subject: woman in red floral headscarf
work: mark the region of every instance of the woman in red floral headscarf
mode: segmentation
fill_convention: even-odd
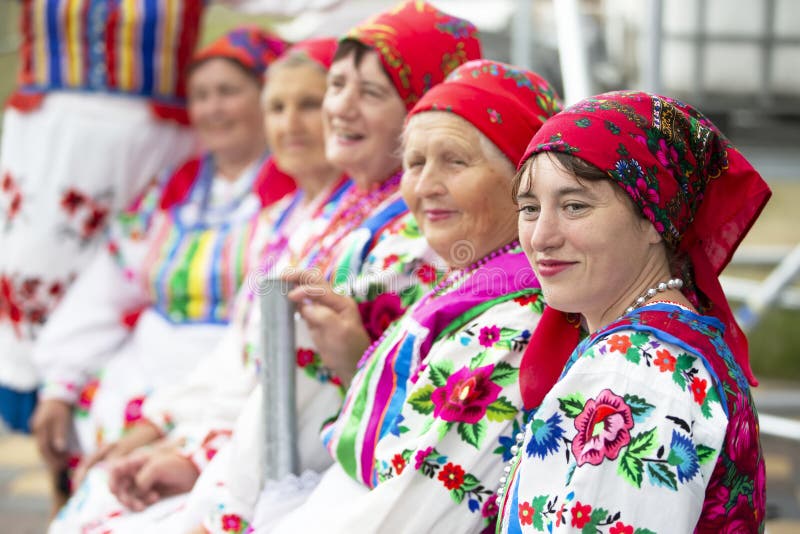
[[[540,289],[517,240],[516,215],[510,193],[515,167],[531,135],[561,106],[551,85],[534,73],[491,60],[475,60],[458,67],[444,83],[431,89],[412,109],[404,134],[402,194],[412,212],[406,219],[407,231],[421,234],[451,270],[448,276],[416,303],[363,354],[339,415],[323,428],[322,439],[335,462],[303,506],[281,521],[276,532],[315,531],[323,525],[329,532],[426,532],[442,524],[451,532],[473,532],[493,527],[497,509],[493,494],[509,447],[522,423],[522,402],[516,378],[521,357],[543,308]],[[344,366],[341,361],[329,363],[339,370]]]
[[[549,120],[531,141],[517,178],[521,242],[540,280],[549,308],[531,343],[539,348],[524,357],[520,380],[526,407],[537,410],[518,441],[507,484],[500,491],[501,531],[511,533],[580,529],[607,532],[761,532],[764,526],[765,474],[750,386],[755,383],[749,364],[747,342],[735,321],[717,278],[770,196],[769,188],[748,162],[705,117],[686,104],[660,96],[638,92],[615,92],[588,98]],[[580,313],[591,334],[570,354],[564,350],[563,335],[576,332],[561,312]]]
[[[75,283],[46,326],[33,352],[43,382],[32,424],[40,451],[53,471],[74,466],[79,454],[89,454],[120,437],[137,421],[143,396],[155,387],[174,382],[195,368],[197,352],[219,339],[230,316],[231,303],[251,264],[249,252],[262,211],[295,187],[293,180],[268,162],[266,140],[260,110],[260,95],[266,67],[287,47],[283,41],[258,28],[237,28],[197,54],[188,74],[188,108],[192,123],[205,149],[203,154],[163,173],[112,225],[108,245]],[[75,192],[73,209],[89,209],[92,201]]]

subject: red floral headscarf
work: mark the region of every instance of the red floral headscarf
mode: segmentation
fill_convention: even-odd
[[[304,55],[317,63],[326,70],[330,68],[338,43],[337,38],[327,37],[314,38],[301,41],[291,46],[281,58],[296,55]]]
[[[428,91],[409,113],[409,117],[422,112],[439,110],[455,113],[470,122],[492,141],[515,166],[524,153],[529,139],[549,117],[561,110],[560,101],[556,91],[548,82],[533,72],[490,60],[475,60],[464,64],[451,73],[447,80]]]
[[[771,192],[759,174],[708,119],[687,104],[662,96],[640,92],[611,92],[586,99],[570,107],[546,122],[533,138],[520,165],[530,157],[541,152],[552,151],[571,154],[600,168],[626,192],[671,248],[689,260],[683,278],[686,283],[683,292],[698,309],[721,320],[726,327],[725,339],[747,378],[753,385],[757,383],[750,368],[746,338],[736,322],[717,278],[769,199]]]
[[[270,64],[288,48],[287,43],[265,29],[255,26],[247,26],[234,29],[197,52],[193,59],[193,64],[207,59],[220,57],[235,60],[258,77],[263,76]]]
[[[468,21],[447,14],[420,0],[403,2],[391,10],[379,14],[352,29],[344,36],[342,40],[356,40],[376,50],[384,68],[391,78],[395,87],[409,111],[428,89],[443,81],[452,70],[467,61],[481,57],[481,48],[474,25]]]

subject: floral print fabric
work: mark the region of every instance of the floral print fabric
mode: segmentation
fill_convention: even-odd
[[[724,343],[719,322],[672,305],[658,304],[647,307],[581,343],[559,380],[526,424],[525,438],[515,462],[502,508],[503,516],[499,531],[506,533],[572,531],[615,533],[628,532],[753,532],[763,530],[764,508],[764,467],[757,435],[755,412],[744,375]],[[653,326],[668,324],[666,331]]]

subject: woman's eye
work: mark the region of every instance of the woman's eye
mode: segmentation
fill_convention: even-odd
[[[521,205],[517,210],[519,214],[523,217],[527,219],[535,218],[539,212],[539,207],[534,205]]]
[[[270,105],[269,109],[270,113],[277,114],[281,113],[282,112],[284,108],[283,104],[279,103],[274,103]]]
[[[581,203],[570,203],[565,206],[565,207],[568,213],[575,214],[580,212],[586,209],[588,205]]]
[[[405,163],[406,168],[409,169],[418,168],[424,165],[424,161],[416,159],[417,160],[410,160]]]

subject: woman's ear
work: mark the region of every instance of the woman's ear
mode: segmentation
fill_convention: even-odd
[[[655,228],[653,224],[649,220],[645,218],[641,218],[639,223],[645,226],[644,230],[645,234],[648,244],[655,245],[664,242],[662,237]]]

